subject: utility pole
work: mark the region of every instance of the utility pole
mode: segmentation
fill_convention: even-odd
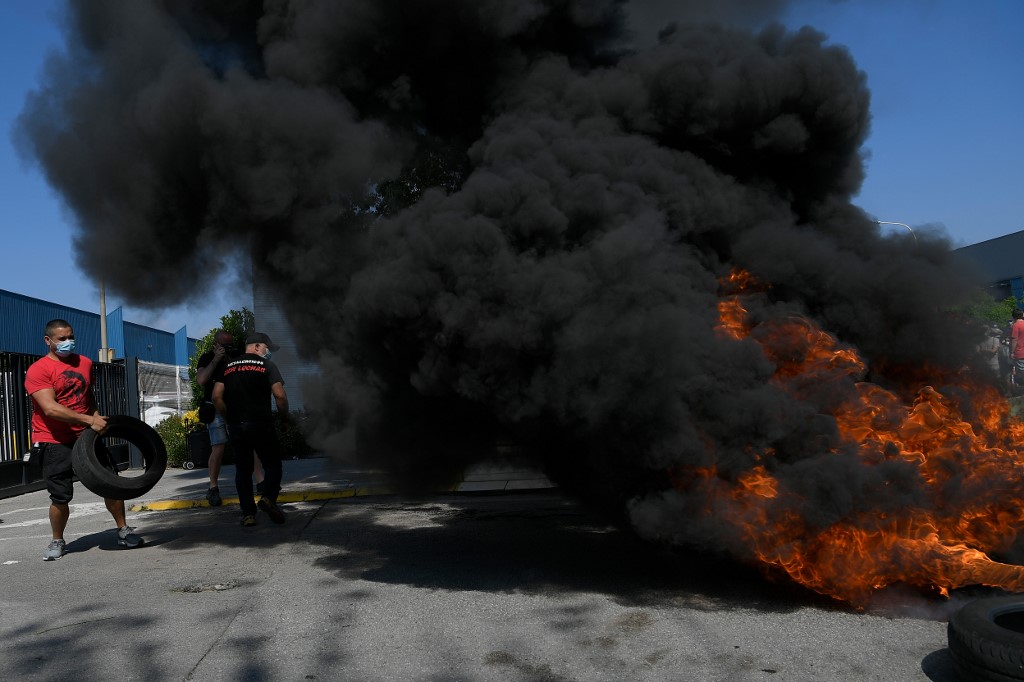
[[[106,317],[105,286],[104,281],[100,280],[100,321],[101,347],[99,351],[99,362],[110,362],[111,358],[110,350],[108,347],[108,341]]]

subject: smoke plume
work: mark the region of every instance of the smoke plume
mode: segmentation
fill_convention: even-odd
[[[860,512],[920,503],[913,467],[897,464],[868,468],[840,448],[831,411],[865,374],[793,387],[770,381],[779,364],[759,343],[777,321],[806,319],[864,357],[871,380],[898,390],[903,367],[959,368],[968,336],[943,313],[970,288],[951,263],[949,243],[935,234],[885,236],[852,202],[864,176],[862,149],[870,125],[869,88],[849,52],[812,28],[790,29],[763,21],[783,3],[699,2],[630,5],[614,0],[315,0],[93,2],[66,7],[66,51],[52,56],[43,81],[24,106],[18,134],[76,216],[79,265],[133,305],[156,307],[201,298],[238,248],[251,253],[258,272],[282,293],[301,350],[321,364],[322,381],[307,394],[315,443],[333,451],[349,449],[412,480],[429,484],[508,441],[522,446],[568,489],[617,509],[646,535],[746,555],[748,549],[673,480],[682,472],[710,468],[732,481],[775,452],[774,476],[804,493],[801,514],[820,527]],[[719,332],[723,282],[740,269],[760,283],[744,299],[754,338],[728,340]]]

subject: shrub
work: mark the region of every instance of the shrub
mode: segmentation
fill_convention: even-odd
[[[198,421],[197,410],[192,410],[180,415],[173,415],[166,418],[157,424],[155,429],[163,441],[167,450],[167,458],[168,466],[181,467],[187,459],[187,452],[186,435],[206,427]]]
[[[306,457],[313,452],[307,441],[303,432],[300,427],[301,422],[307,417],[303,411],[290,411],[290,421],[284,422],[279,419],[275,420],[275,426],[276,434],[280,444],[283,459]]]
[[[198,419],[198,410],[190,410],[181,415],[172,415],[161,421],[155,428],[164,442],[167,452],[168,466],[181,467],[188,458],[187,443],[187,435],[206,428]],[[305,413],[294,410],[288,423],[275,419],[275,429],[280,445],[283,459],[301,458],[309,455],[314,451],[309,445],[299,425],[305,418]],[[234,464],[233,452],[229,444],[225,451],[223,464]],[[260,452],[257,446],[256,453]]]

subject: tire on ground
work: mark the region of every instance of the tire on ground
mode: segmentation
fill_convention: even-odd
[[[949,649],[959,679],[986,682],[1016,682],[1024,680],[1024,596],[1010,596],[979,599],[965,606],[951,616],[947,629]]]
[[[75,474],[88,489],[101,497],[124,500],[136,498],[151,490],[162,476],[166,468],[167,457],[166,448],[158,433],[146,423],[134,417],[123,415],[107,416],[108,428],[102,438],[122,438],[138,448],[145,460],[145,472],[137,476],[120,476],[112,469],[104,456],[96,454],[96,446],[101,437],[91,429],[86,429],[77,440],[72,452],[72,463]]]

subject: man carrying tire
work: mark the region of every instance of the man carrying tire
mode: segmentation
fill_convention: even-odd
[[[254,461],[254,451],[258,447],[264,470],[263,492],[258,506],[274,523],[284,523],[286,517],[276,504],[282,477],[281,452],[274,425],[271,398],[275,401],[279,418],[286,421],[289,417],[288,399],[279,370],[270,360],[271,352],[277,348],[266,334],[256,332],[247,337],[245,353],[229,361],[216,381],[212,396],[213,402],[219,414],[223,415],[228,427],[228,433],[236,458],[236,488],[242,512],[242,526],[255,526],[257,505],[254,498],[252,480]]]
[[[31,426],[34,448],[37,443],[50,500],[49,515],[52,537],[43,558],[49,562],[60,558],[67,552],[63,535],[70,515],[69,503],[73,496],[72,452],[78,436],[89,428],[101,435],[107,430],[107,421],[96,408],[92,392],[92,362],[89,358],[76,354],[73,328],[66,320],[54,319],[47,323],[43,333],[48,353],[30,366],[26,373],[25,388],[34,403]],[[132,548],[140,547],[144,542],[126,522],[124,500],[106,498],[104,502],[117,526],[117,546]]]

